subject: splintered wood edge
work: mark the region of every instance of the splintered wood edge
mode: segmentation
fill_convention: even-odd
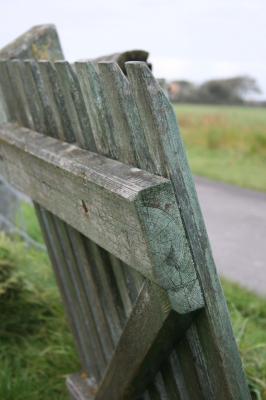
[[[0,128],[0,139],[2,151],[0,171],[7,180],[21,191],[28,194],[32,199],[135,269],[167,291],[173,308],[180,313],[185,313],[204,307],[204,301],[182,222],[171,182],[166,179],[129,166],[44,135],[13,124],[3,124]]]

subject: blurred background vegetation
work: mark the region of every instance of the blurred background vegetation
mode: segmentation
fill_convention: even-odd
[[[192,171],[195,174],[237,185],[263,191],[266,191],[266,116],[265,109],[261,107],[241,106],[202,105],[175,103],[174,107]]]

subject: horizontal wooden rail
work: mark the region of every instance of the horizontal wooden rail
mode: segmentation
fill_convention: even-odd
[[[0,172],[11,184],[73,227],[165,289],[168,293],[173,309],[180,313],[185,313],[204,307],[204,302],[191,255],[171,182],[166,179],[126,165],[47,136],[13,124],[2,124],[0,128],[1,157]]]

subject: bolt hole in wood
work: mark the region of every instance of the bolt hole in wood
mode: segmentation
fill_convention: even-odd
[[[84,209],[86,215],[88,215],[88,209],[86,203],[82,200],[81,199],[83,209]]]

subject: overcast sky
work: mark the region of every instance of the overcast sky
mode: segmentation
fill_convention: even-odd
[[[66,59],[72,61],[83,58],[91,58],[120,51],[138,48],[149,51],[155,77],[164,77],[168,79],[187,79],[198,83],[208,79],[247,74],[257,79],[266,97],[266,0],[116,0],[45,0],[0,0],[1,7],[0,22],[0,49],[35,24],[52,23],[56,25]]]

